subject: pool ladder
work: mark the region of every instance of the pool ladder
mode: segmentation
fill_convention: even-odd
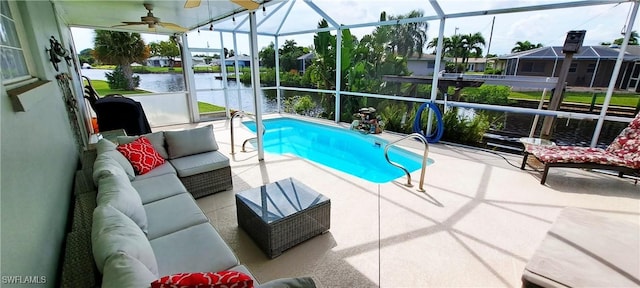
[[[410,138],[416,138],[421,141],[424,145],[424,151],[422,164],[421,175],[418,191],[421,192],[425,192],[424,187],[423,189],[425,172],[428,157],[428,153],[429,149],[427,140],[422,134],[416,133],[412,133],[392,142],[388,143],[385,147],[384,151],[384,155],[388,163],[403,170],[407,177],[407,184],[404,185],[408,187],[414,187],[411,180],[411,176],[408,170],[401,165],[390,160],[388,155],[388,151],[391,146],[403,140]]]
[[[231,127],[230,131],[231,135],[231,155],[235,154],[234,133],[234,129],[233,120],[238,117],[248,117],[252,119],[257,123],[257,121],[254,116],[253,116],[242,111],[237,111],[235,112],[234,112],[231,118]],[[257,137],[253,137],[245,140],[242,145],[242,152],[246,152],[245,147],[246,143],[247,143],[252,140],[257,139]],[[262,128],[263,126],[263,132],[262,134],[264,135],[266,131],[266,128],[263,123]]]

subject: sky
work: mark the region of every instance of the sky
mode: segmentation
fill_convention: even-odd
[[[598,45],[602,42],[612,42],[617,38],[621,38],[632,6],[630,2],[617,5],[602,5],[587,7],[550,10],[472,17],[447,19],[445,23],[444,36],[449,37],[455,34],[472,34],[480,31],[487,42],[483,50],[492,54],[502,55],[509,54],[517,41],[529,41],[534,44],[540,43],[546,46],[562,46],[568,32],[572,30],[587,30],[583,45]],[[381,0],[317,0],[313,2],[338,23],[346,25],[377,22],[381,11],[386,11],[388,15],[404,15],[413,10],[422,10],[425,16],[436,15],[430,4],[424,0],[397,0],[393,1]],[[472,1],[456,0],[440,0],[438,2],[445,13],[454,13],[503,8],[533,4],[545,4],[570,1],[566,0],[476,0]],[[215,28],[229,28],[240,24],[246,16],[237,16],[235,22],[216,23],[213,31],[206,28],[188,33],[189,47],[208,48],[221,48],[221,37],[227,49],[233,49],[233,39],[230,33],[219,33]],[[296,1],[291,12],[282,25],[281,33],[314,29],[322,18],[302,1]],[[267,6],[267,15],[274,14],[257,29],[272,33],[278,30],[288,7],[288,3],[278,10],[277,5]],[[77,51],[93,47],[94,30],[79,28],[71,28]],[[295,40],[298,45],[307,47],[313,45],[313,33],[299,35],[281,36],[278,41],[280,46],[287,40]],[[248,35],[240,33],[237,38],[238,52],[242,54],[249,54]],[[440,21],[428,21],[427,35],[429,39],[436,38],[439,31]],[[166,36],[151,34],[141,34],[146,43],[168,40]],[[374,27],[351,29],[351,33],[359,38],[372,32]],[[259,36],[258,41],[259,50],[274,41],[273,37]],[[265,17],[257,12],[258,23]],[[634,21],[633,30],[638,30],[638,21]],[[424,53],[431,53],[432,49],[425,48]],[[248,29],[245,23],[240,29]]]

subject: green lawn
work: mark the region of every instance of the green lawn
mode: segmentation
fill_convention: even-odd
[[[113,90],[109,88],[107,81],[101,80],[91,80],[91,84],[101,97],[102,96],[113,94],[120,94],[124,95],[131,94],[140,94],[151,93],[151,92],[139,89],[133,91],[117,90]],[[198,108],[200,113],[206,113],[224,111],[226,108],[199,101],[198,104]],[[86,79],[84,83],[86,86]]]
[[[613,93],[611,100],[610,105],[614,106],[637,107],[639,103],[640,97],[638,94],[619,93]],[[563,102],[581,103],[586,104],[591,104],[593,100],[594,94],[590,92],[569,92],[569,91],[564,94]],[[511,92],[510,99],[520,99],[539,100],[543,92],[535,92]],[[604,93],[596,93],[596,104],[603,104],[606,94]],[[550,90],[544,99],[549,100],[552,95]]]
[[[206,113],[223,111],[226,109],[223,107],[222,107],[199,101],[198,104],[198,108],[200,113]]]
[[[147,73],[182,73],[183,69],[182,67],[175,67],[171,70],[169,70],[169,67],[163,67],[141,66],[132,67],[133,72],[142,74]],[[220,66],[199,66],[194,68],[194,72],[199,73],[220,73]],[[235,71],[234,67],[227,67],[227,73],[232,73]],[[249,73],[250,69],[247,67],[240,69],[241,72],[245,72]]]
[[[114,70],[116,66],[117,65],[93,65],[93,69],[99,69]]]
[[[107,81],[101,80],[91,80],[91,83],[94,88],[100,96],[104,96],[110,94],[120,94],[124,95],[131,94],[138,94],[151,93],[149,92],[144,90],[138,89],[131,91],[115,89],[110,89]],[[86,80],[84,80],[84,85],[86,85]]]
[[[135,73],[142,73],[140,74],[149,73],[182,73],[182,67],[176,67],[172,69],[174,70],[169,70],[169,67],[164,67],[142,66],[133,66],[131,70]],[[208,66],[206,67],[194,67],[194,72],[199,72],[218,73],[221,71],[220,66]],[[94,69],[102,69],[111,70],[115,69],[115,65],[99,65],[97,66],[93,66]],[[231,67],[227,67],[227,73],[233,73],[235,70],[233,66],[229,66]],[[249,73],[251,68],[245,67],[239,71]]]

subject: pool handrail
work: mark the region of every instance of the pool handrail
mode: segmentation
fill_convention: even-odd
[[[238,117],[245,117],[245,116],[250,118],[257,122],[254,116],[246,113],[243,111],[238,111],[234,112],[231,118],[230,124],[231,128],[230,130],[231,136],[231,155],[235,154],[234,147],[235,147],[234,142],[234,129],[233,120]],[[247,142],[253,139],[257,138],[258,137],[253,137],[245,140],[242,145],[242,152],[246,152],[245,150],[245,146]],[[266,128],[263,123],[263,136],[266,132]]]
[[[399,139],[388,143],[385,147],[384,151],[384,155],[388,163],[394,166],[399,168],[404,171],[407,177],[407,184],[404,185],[408,187],[413,187],[410,174],[408,170],[401,165],[390,160],[388,154],[388,149],[394,144],[403,140],[410,138],[416,138],[422,142],[425,146],[424,151],[421,172],[421,176],[418,189],[419,192],[425,192],[423,187],[424,183],[425,172],[428,156],[429,147],[427,139],[423,135],[419,133],[413,133],[403,137]]]

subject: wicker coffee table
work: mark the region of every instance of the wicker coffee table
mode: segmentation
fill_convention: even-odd
[[[330,228],[330,199],[292,178],[288,178],[256,188],[244,191],[236,194],[237,217],[239,225],[271,259],[281,255],[283,251],[324,232]]]

